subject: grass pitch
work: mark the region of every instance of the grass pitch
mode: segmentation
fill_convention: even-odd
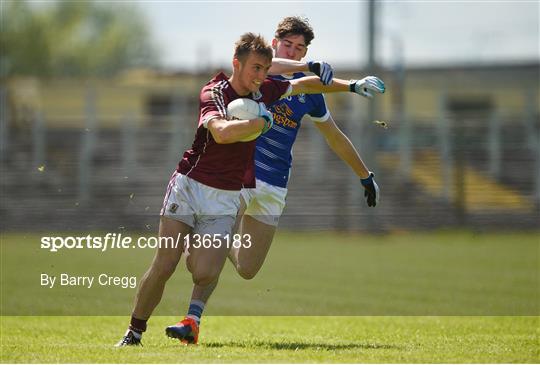
[[[99,252],[84,250],[51,253],[39,249],[39,235],[2,234],[1,246],[1,362],[81,363],[176,363],[285,362],[454,363],[539,363],[539,242],[537,233],[476,234],[469,232],[440,232],[378,235],[319,233],[281,233],[277,236],[265,265],[255,280],[243,281],[227,264],[218,287],[208,306],[201,329],[200,345],[185,347],[164,335],[164,328],[177,321],[187,307],[191,286],[189,277],[182,264],[167,285],[162,302],[149,322],[149,329],[143,338],[144,348],[113,349],[113,344],[119,340],[126,328],[135,290],[105,287],[85,288],[42,288],[39,283],[39,273],[57,274],[63,272],[82,275],[103,272],[141,277],[153,255],[153,250],[122,250]]]
[[[164,328],[177,320],[172,317],[153,317],[143,339],[144,347],[115,349],[111,346],[119,340],[128,320],[124,317],[2,317],[2,362],[51,363],[243,363],[263,362],[278,363],[331,363],[335,362],[346,363],[426,363],[536,363],[540,360],[538,352],[539,317],[217,317],[209,316],[204,319],[201,329],[200,345],[194,346],[180,345],[178,341],[165,337]]]

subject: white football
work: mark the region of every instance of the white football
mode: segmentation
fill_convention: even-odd
[[[253,100],[245,98],[240,98],[234,100],[228,104],[227,109],[227,115],[228,119],[249,120],[259,117],[259,104]],[[257,138],[261,134],[261,130],[240,140],[242,142],[246,142],[251,141]]]

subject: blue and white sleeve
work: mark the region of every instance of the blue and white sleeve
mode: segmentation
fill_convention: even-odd
[[[315,102],[315,106],[313,110],[311,110],[308,114],[314,122],[320,123],[321,122],[327,122],[330,117],[330,113],[327,107],[324,96],[323,94],[317,94],[312,96]]]

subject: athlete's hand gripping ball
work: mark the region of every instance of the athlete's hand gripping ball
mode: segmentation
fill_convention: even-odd
[[[263,134],[265,133],[272,128],[273,124],[273,116],[271,112],[266,109],[266,105],[262,102],[260,102],[259,105],[259,116],[265,119],[265,124],[263,128],[261,133]]]
[[[365,97],[369,98],[373,98],[373,92],[381,93],[381,94],[385,92],[386,88],[384,82],[379,78],[375,76],[368,76],[360,80],[350,80],[350,91],[358,94]]]
[[[319,78],[324,85],[328,85],[332,83],[333,79],[333,70],[330,64],[322,61],[308,61],[308,67],[309,71],[320,77]]]
[[[365,190],[364,196],[366,197],[367,205],[370,207],[375,207],[379,200],[379,188],[377,184],[374,179],[374,175],[371,171],[368,178],[361,179],[361,183]]]

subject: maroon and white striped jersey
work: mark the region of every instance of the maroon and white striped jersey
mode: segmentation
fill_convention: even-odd
[[[234,91],[225,74],[220,73],[203,87],[200,94],[200,109],[198,125],[194,141],[191,148],[185,152],[178,165],[178,172],[211,187],[226,190],[239,190],[244,186],[253,188],[255,183],[254,168],[254,152],[256,141],[221,144],[216,143],[206,125],[213,118],[226,118],[226,108],[230,102],[240,97],[252,99],[270,105],[289,92],[290,83],[286,81],[276,80],[268,78],[262,83],[258,93],[245,96],[240,96]]]

